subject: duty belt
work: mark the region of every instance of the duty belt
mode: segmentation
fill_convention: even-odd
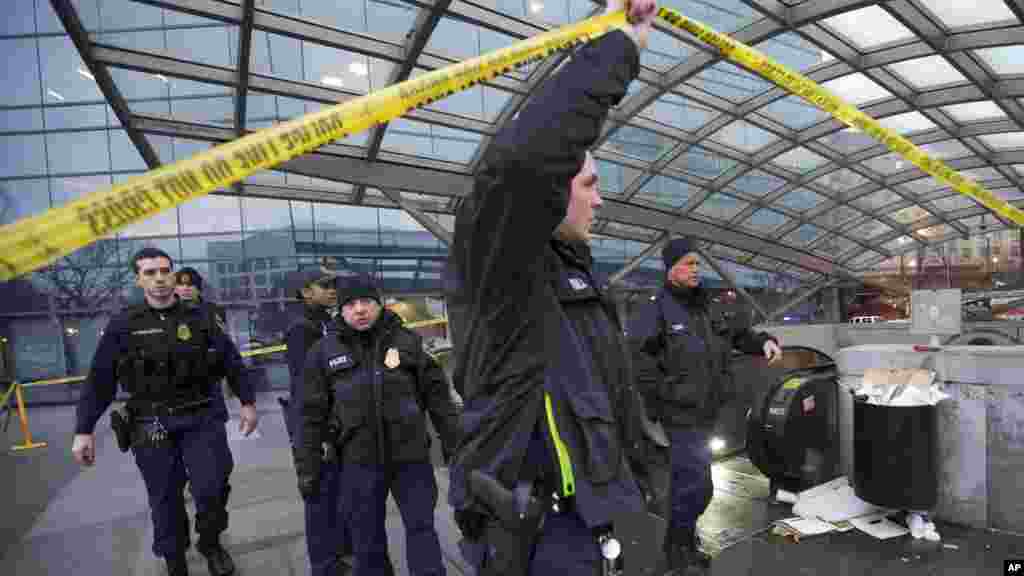
[[[133,415],[138,418],[157,417],[166,417],[190,413],[194,412],[210,404],[211,398],[207,397],[198,400],[180,403],[169,404],[162,402],[153,402],[141,401],[137,404],[130,402]]]

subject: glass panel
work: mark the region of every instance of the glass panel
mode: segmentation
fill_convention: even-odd
[[[844,168],[830,173],[814,181],[818,185],[843,193],[853,189],[869,181],[868,179],[860,174]]]
[[[803,212],[816,206],[826,199],[825,198],[805,188],[801,188],[789,193],[777,200],[778,204],[796,211]]]
[[[50,208],[49,189],[47,180],[0,180],[0,225],[10,224],[17,220],[40,213]]]
[[[4,54],[5,64],[0,70],[0,79],[5,87],[4,105],[40,105],[40,85],[39,56],[37,52],[36,39],[29,39],[12,39],[0,40],[0,50]],[[45,96],[47,102],[55,102],[51,96]]]
[[[883,189],[863,197],[859,198],[852,203],[865,210],[873,211],[898,201],[903,201],[902,197],[887,189]]]
[[[138,223],[126,227],[118,231],[118,238],[127,238],[145,236],[158,236],[170,235],[174,237],[166,241],[166,245],[159,246],[177,259],[180,251],[177,238],[179,231],[178,208],[166,210]]]
[[[814,241],[817,237],[821,235],[821,230],[813,224],[802,224],[801,227],[787,235],[781,241],[788,242],[801,246],[805,246]]]
[[[803,174],[811,171],[818,167],[827,163],[827,159],[802,147],[797,147],[774,158],[772,162],[784,168]]]
[[[952,28],[976,25],[1015,19],[1013,14],[1004,2],[981,2],[965,3],[947,0],[920,0],[920,2],[946,26]]]
[[[703,106],[683,97],[669,93],[660,97],[639,114],[645,117],[682,130],[691,131],[697,130],[719,114],[717,111]]]
[[[923,151],[933,158],[942,159],[956,158],[970,155],[973,153],[957,140],[949,140],[919,146]]]
[[[997,75],[1014,75],[1024,73],[1024,45],[1014,45],[1012,46],[1005,46],[975,50],[974,53],[980,57]]]
[[[940,108],[958,122],[968,122],[989,119],[1000,119],[1006,116],[1005,111],[992,101],[982,101],[978,102],[972,102],[947,106]]]
[[[88,73],[74,45],[68,36],[55,38],[49,37],[39,39],[40,58],[42,63],[42,79],[46,102],[78,102],[91,101],[102,102],[104,99],[94,79]]]
[[[600,149],[650,161],[656,160],[678,142],[659,134],[633,126],[626,125],[620,128],[612,134],[606,143],[602,145]]]
[[[879,221],[870,218],[865,221],[860,223],[844,232],[853,237],[863,240],[867,240],[875,237],[881,234],[891,231],[889,226]]]
[[[241,230],[240,207],[238,197],[218,195],[207,195],[189,201],[180,205],[182,233],[204,233],[233,232]]]
[[[923,195],[935,190],[947,186],[936,179],[930,176],[927,177],[902,183],[899,186],[916,194]]]
[[[992,189],[992,192],[1003,199],[1008,201],[1013,200],[1015,201],[1024,198],[1024,190],[1014,187],[1002,188]]]
[[[930,129],[935,127],[935,124],[929,119],[919,112],[910,112],[884,118],[879,121],[882,125],[893,130],[902,135],[907,133]]]
[[[858,106],[873,101],[892,97],[891,93],[880,85],[861,73],[855,73],[828,81],[821,85],[833,93],[841,95],[846,102]]]
[[[38,108],[31,109],[4,110],[0,111],[0,132],[41,131],[43,126],[42,119],[42,110]]]
[[[184,236],[181,239],[182,251],[182,260],[192,260],[227,259],[237,261],[242,261],[242,252],[243,238],[241,234],[220,234],[216,235]]]
[[[948,84],[964,82],[968,80],[941,55],[932,56],[905,61],[894,64],[888,66],[889,70],[895,73],[917,90]]]
[[[714,141],[733,147],[745,152],[752,153],[778,140],[776,135],[742,120],[738,120],[727,125],[709,137]]]
[[[736,161],[713,153],[699,146],[693,146],[670,163],[671,167],[699,177],[710,180],[715,178],[724,172],[734,167],[737,163]]]
[[[833,260],[844,254],[853,248],[857,246],[853,241],[843,236],[833,235],[819,241],[812,249],[812,251],[826,258]]]
[[[694,211],[695,213],[721,220],[730,220],[749,205],[747,202],[739,200],[731,196],[719,193],[715,193],[708,198],[697,207]]]
[[[720,62],[696,75],[693,79],[687,82],[687,84],[716,96],[735,102],[740,102],[748,99],[774,86],[762,79],[728,62]]]
[[[914,205],[907,207],[895,212],[890,216],[897,222],[903,224],[909,224],[923,218],[930,216],[928,212],[919,206]]]
[[[685,205],[691,196],[690,186],[685,182],[660,175],[656,175],[648,181],[632,199],[636,203],[655,203],[662,206],[669,206],[673,208],[679,208]]]
[[[863,162],[864,165],[873,170],[882,174],[888,175],[912,168],[913,165],[895,153],[888,153]]]
[[[750,216],[742,225],[762,233],[767,233],[776,229],[789,220],[784,214],[767,209],[759,209]]]
[[[110,149],[107,145],[107,130],[96,130],[88,132],[66,132],[59,134],[46,134],[46,152],[49,159],[50,174],[73,174],[77,172],[96,172],[110,170]]]
[[[104,127],[108,125],[106,106],[102,105],[91,105],[93,106],[50,107],[46,108],[46,126],[48,130],[61,129]]]
[[[128,137],[125,131],[121,130],[110,130],[110,142],[111,168],[116,171],[121,170],[146,170],[147,166],[138,150]],[[167,161],[171,159],[169,155],[165,156],[161,155],[161,151],[154,146],[156,152],[161,161]]]
[[[254,30],[251,47],[250,71],[256,74],[267,75],[285,79],[298,81],[303,79],[302,41],[281,35]]]
[[[489,122],[495,122],[500,114],[508,103],[511,96],[509,93],[484,86],[483,89],[483,99],[484,119]]]
[[[862,213],[846,205],[840,205],[831,208],[815,219],[815,224],[828,228],[837,228],[843,225],[850,220],[854,218],[862,215]]]
[[[866,251],[852,259],[846,264],[855,269],[861,269],[868,266],[868,262],[883,258],[880,254],[872,251]]]
[[[480,135],[474,133],[418,122],[400,119],[391,122],[382,142],[382,149],[401,153],[428,157],[460,163],[466,163],[471,159],[480,143]]]
[[[988,147],[997,150],[1011,149],[1024,147],[1024,132],[1010,132],[1008,133],[980,135],[977,137],[984,142]]]
[[[599,177],[599,188],[602,193],[620,194],[625,187],[640,171],[625,167],[619,164],[604,160],[596,159],[597,172]]]
[[[821,50],[800,36],[794,33],[785,33],[754,45],[756,49],[786,66],[795,70],[803,72],[823,62],[824,58]]]
[[[212,20],[203,18],[204,27],[176,29],[170,28],[166,30],[167,55],[176,58],[208,65],[218,66],[232,69],[236,68],[237,58],[233,56],[237,48],[237,35],[238,27],[234,25],[224,25]]]
[[[174,119],[186,122],[234,127],[234,97],[222,97],[220,98],[200,98],[176,99],[171,101],[171,115]]]
[[[901,236],[882,245],[885,250],[892,252],[900,252],[904,251],[908,248],[907,244],[913,240],[907,236]]]
[[[857,130],[847,129],[840,130],[819,139],[818,142],[832,149],[844,154],[850,154],[878,144],[877,140],[868,135]]]
[[[976,181],[1001,180],[1005,178],[1004,176],[993,168],[989,167],[984,167],[982,168],[976,168],[959,171],[961,175],[968,177]]]
[[[760,14],[740,0],[720,0],[713,3],[695,2],[690,2],[683,0],[665,0],[662,4],[672,8],[689,17],[704,23],[709,26],[722,32],[733,32],[761,18]]]
[[[29,1],[11,2],[5,10],[4,18],[0,20],[0,35],[34,34],[36,30],[33,2]]]
[[[788,127],[798,130],[802,129],[829,118],[829,114],[815,107],[809,105],[800,97],[792,95],[775,101],[761,109],[760,113]]]
[[[369,92],[374,85],[379,86],[385,82],[393,66],[389,63],[350,52],[307,42],[303,42],[304,67],[303,72],[306,81],[361,94]],[[371,75],[379,75],[383,77],[372,80]]]
[[[653,29],[649,35],[648,48],[640,53],[641,65],[661,71],[666,71],[688,57],[691,51],[687,46],[669,35]]]
[[[67,376],[66,367],[60,327],[47,317],[42,318],[27,318],[11,319],[9,324],[11,348],[15,369],[13,377],[22,382]]]
[[[971,198],[960,194],[956,194],[936,200],[931,202],[942,211],[954,211],[978,206]]]
[[[655,233],[651,229],[642,227],[613,221],[608,221],[605,227],[605,231],[608,233],[618,233],[630,237],[650,238]]]
[[[286,229],[290,230],[292,223],[288,200],[264,198],[241,198],[242,215],[244,230],[247,232]]]
[[[107,174],[99,176],[88,176],[72,178],[55,178],[51,180],[51,194],[53,206],[58,206],[86,195],[95,192],[111,187],[111,177]]]
[[[46,156],[44,150],[44,144],[43,135],[22,135],[20,136],[0,136],[0,177],[11,177],[27,175],[46,174]]]
[[[728,187],[753,196],[761,197],[786,185],[786,181],[781,178],[758,170],[751,170],[733,181]]]
[[[134,111],[134,106],[139,105],[134,100],[162,98],[169,98],[170,79],[152,74],[112,67],[108,67],[109,72],[115,84]],[[223,91],[229,90],[227,88],[219,87]]]
[[[823,23],[851,41],[858,49],[865,50],[889,43],[907,39],[915,37],[913,32],[903,25],[886,11],[878,6],[872,6],[844,13],[825,19]]]

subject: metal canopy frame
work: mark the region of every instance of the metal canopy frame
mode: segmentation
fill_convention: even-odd
[[[621,278],[656,250],[655,245],[675,232],[712,242],[707,259],[717,258],[814,282],[827,277],[850,276],[885,259],[979,233],[966,220],[992,212],[970,200],[951,210],[940,207],[958,194],[943,186],[921,193],[914,185],[927,176],[914,166],[884,173],[867,164],[889,153],[881,144],[843,152],[821,142],[846,128],[829,117],[795,130],[761,111],[789,95],[774,86],[737,102],[703,90],[692,81],[722,61],[711,49],[659,22],[655,33],[685,45],[688,55],[666,69],[642,68],[639,87],[612,111],[594,154],[599,160],[628,167],[637,174],[616,193],[607,190],[598,233],[648,244],[615,278]],[[915,144],[956,143],[968,152],[944,161],[958,170],[985,170],[982,183],[994,191],[1009,190],[1020,198],[1024,150],[991,148],[983,137],[1024,131],[1024,79],[1000,75],[973,51],[1024,43],[1024,11],[1016,0],[1004,0],[1017,20],[950,30],[916,0],[810,0],[791,6],[777,0],[742,0],[759,16],[730,35],[750,45],[792,34],[835,57],[803,72],[821,83],[859,72],[891,95],[859,106],[879,120],[918,111],[935,127],[905,134]],[[408,79],[414,68],[435,69],[456,62],[457,58],[428,48],[432,34],[443,20],[452,19],[521,39],[553,27],[533,17],[504,14],[487,0],[399,0],[419,11],[403,42],[385,40],[265,9],[255,0],[135,0],[146,4],[239,26],[237,67],[230,69],[92,41],[69,0],[50,0],[80,54],[134,145],[151,168],[161,164],[147,133],[220,143],[246,133],[246,101],[249,94],[281,95],[320,103],[334,103],[358,96],[359,92],[253,73],[249,64],[254,30],[396,63],[386,83]],[[383,146],[388,125],[377,126],[369,135],[366,147],[334,143],[279,169],[354,184],[354,188],[329,192],[280,186],[237,185],[231,193],[403,208],[446,244],[451,236],[430,214],[453,214],[499,127],[513,118],[533,90],[558,68],[565,56],[561,54],[535,66],[528,78],[507,73],[482,84],[510,95],[494,122],[427,108],[409,112],[408,119],[478,134],[482,141],[467,164],[398,154]],[[234,123],[230,129],[133,114],[107,69],[118,68],[220,85],[234,92]],[[863,50],[824,23],[827,18],[875,5],[912,32],[913,38]],[[966,81],[919,89],[887,66],[927,56],[940,56]],[[714,114],[705,124],[692,131],[660,122],[644,112],[665,97],[682,98]],[[621,155],[607,146],[625,126],[642,129],[670,142],[658,157],[645,160]],[[774,140],[754,151],[741,151],[715,139],[715,134],[739,120],[764,131]],[[645,187],[658,175],[679,181],[694,191],[680,207],[645,200]],[[675,164],[697,146],[732,165],[711,179],[696,177]],[[994,102],[1005,118],[961,123],[942,107],[981,101]],[[773,162],[778,156],[803,148],[823,158],[823,163],[799,175]],[[757,172],[783,181],[780,186],[759,197],[736,188],[737,180]],[[779,202],[796,190],[808,190],[824,199],[819,204],[798,211]],[[744,204],[727,218],[701,213],[720,194]],[[786,218],[774,230],[744,225],[756,212],[770,208]],[[844,170],[856,176],[860,183],[837,190],[819,180]],[[813,226],[818,235],[806,243],[787,239],[805,226]],[[892,200],[878,207],[865,202],[883,189],[892,192]],[[437,203],[403,199],[401,192],[433,195]],[[995,223],[985,234],[1010,226],[994,214]],[[829,217],[838,210],[853,215],[838,222]],[[909,209],[916,211],[910,221],[897,215]],[[888,231],[864,235],[864,229],[881,227]],[[592,14],[603,9],[603,2],[593,0]],[[366,194],[368,188],[380,189],[384,197]],[[629,226],[646,232],[622,232]]]

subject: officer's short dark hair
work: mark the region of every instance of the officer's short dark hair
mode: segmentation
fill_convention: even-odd
[[[174,264],[173,260],[167,253],[160,249],[155,247],[145,247],[136,252],[131,261],[132,263],[132,269],[137,276],[140,273],[138,261],[142,259],[159,258],[166,258],[170,263],[171,268],[173,271]]]
[[[204,280],[200,273],[193,267],[184,267],[177,271],[175,275],[177,285],[178,284],[182,284],[183,279],[188,278],[190,284],[198,291],[202,292],[204,284]]]

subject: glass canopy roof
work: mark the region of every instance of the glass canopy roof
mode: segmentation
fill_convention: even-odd
[[[814,281],[824,275],[853,274],[895,255],[973,233],[972,221],[987,213],[991,231],[1010,225],[967,197],[959,195],[876,143],[760,78],[721,59],[692,38],[659,24],[642,59],[643,73],[611,116],[596,150],[605,205],[597,233],[649,245],[673,233],[693,234],[709,242],[717,257]],[[551,28],[583,19],[603,8],[590,0],[93,0],[57,0],[58,11],[74,14],[82,28],[68,31],[89,70],[107,70],[93,78],[113,109],[124,115],[130,137],[150,164],[175,161],[165,142],[191,142],[196,150],[509,44]],[[898,0],[882,3],[848,0],[662,0],[665,4],[755,47],[813,79],[1003,197],[1022,207],[1021,168],[1024,162],[1024,82],[1024,29],[1019,1]],[[559,63],[557,55],[414,112],[384,127],[334,143],[278,169],[317,178],[317,186],[283,185],[253,176],[232,193],[355,204],[398,205],[446,227],[490,138]]]

